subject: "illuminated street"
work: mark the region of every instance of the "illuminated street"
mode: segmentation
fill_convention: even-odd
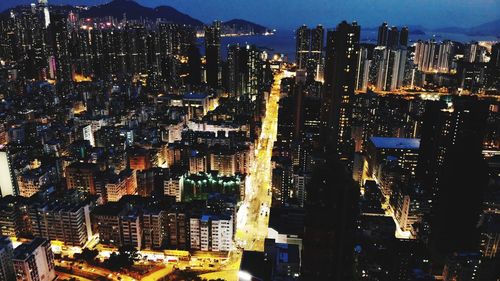
[[[267,103],[265,116],[262,122],[262,129],[258,144],[255,152],[255,156],[251,174],[247,178],[245,194],[245,199],[238,212],[237,217],[237,223],[236,244],[246,250],[263,251],[264,244],[264,240],[267,236],[269,217],[269,210],[271,203],[271,159],[274,142],[276,140],[280,89],[282,74],[281,72],[275,75],[274,83]]]

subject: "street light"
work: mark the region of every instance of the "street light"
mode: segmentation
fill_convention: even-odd
[[[251,281],[252,279],[252,275],[250,273],[243,271],[239,271],[238,274],[239,280],[246,281]]]
[[[249,273],[245,271],[239,271],[238,274],[239,280],[244,281],[258,280],[263,281],[261,278],[258,278],[253,276]]]

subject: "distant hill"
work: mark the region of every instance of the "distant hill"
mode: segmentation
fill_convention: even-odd
[[[87,18],[112,17],[121,20],[124,16],[128,19],[137,20],[142,18],[151,20],[162,19],[172,23],[189,25],[197,27],[204,26],[203,22],[188,15],[180,12],[171,6],[160,6],[153,8],[143,6],[132,0],[113,0],[103,5],[92,6],[87,9],[80,9],[76,7],[68,5],[50,5],[51,11],[58,13],[68,13],[72,10],[79,13],[80,17]],[[224,31],[228,32],[245,33],[262,34],[268,31],[268,28],[252,22],[241,19],[233,19],[223,23]],[[4,11],[0,15],[0,20],[8,18],[10,14],[10,10],[20,11],[29,7],[21,5]]]
[[[258,24],[241,19],[232,19],[223,23],[223,27],[231,29],[240,32],[252,32],[258,34],[262,34],[268,31],[269,31],[268,28]]]
[[[500,36],[500,19],[497,20],[489,22],[473,27],[468,30],[469,35],[491,35]]]
[[[500,19],[497,20],[489,22],[476,26],[470,28],[452,27],[439,28],[432,31],[451,33],[460,33],[470,35],[475,35],[482,36],[486,35],[495,36],[500,36]]]
[[[170,22],[195,26],[202,26],[204,23],[178,11],[174,8],[169,6],[161,6],[154,8],[145,7],[132,0],[114,0],[106,4],[91,7],[89,10],[81,12],[81,17],[87,17],[91,18],[96,17],[103,17],[110,16],[121,20],[125,15],[127,19],[136,19],[147,18],[152,20],[159,19],[164,19]]]

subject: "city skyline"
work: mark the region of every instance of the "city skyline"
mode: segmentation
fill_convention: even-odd
[[[213,0],[209,1],[197,0],[184,1],[180,0],[135,0],[145,7],[154,7],[162,5],[170,6],[184,13],[208,23],[214,20],[229,20],[235,18],[241,18],[273,28],[286,29],[292,29],[303,24],[314,25],[319,23],[325,26],[335,26],[340,20],[356,21],[363,26],[372,28],[377,26],[380,22],[387,21],[397,25],[419,26],[428,29],[455,27],[468,28],[500,20],[500,0],[479,0],[471,1],[463,0],[455,1],[445,0],[433,1],[429,0],[417,1],[404,0],[402,1],[388,0],[372,1],[368,0],[340,1],[317,0],[309,1],[294,0],[290,1],[281,0],[271,1],[260,0],[245,2],[240,0],[236,1]],[[69,4],[97,5],[110,2],[109,0],[54,0],[49,3],[54,5]],[[0,12],[21,4],[26,5],[35,1],[29,0],[5,0],[0,3]],[[301,18],[293,17],[277,17],[273,15],[273,11],[280,11],[280,14],[293,14],[300,10]]]
[[[257,8],[261,1],[236,7],[231,3],[214,11],[200,5],[192,17],[168,7],[147,8],[131,0],[117,0],[97,7],[54,6],[52,0],[41,0],[12,10],[0,17],[0,281],[79,281],[94,280],[121,281],[325,281],[497,281],[500,252],[500,41],[491,27],[461,29],[462,33],[428,32],[411,25],[401,26],[385,7],[394,1],[382,0],[370,17],[376,27],[332,17],[321,24],[321,14],[310,23],[312,9],[333,7],[322,0],[305,3],[294,0],[282,9],[275,8],[281,1]],[[242,8],[271,21],[287,17],[295,30],[272,30],[244,20],[208,20],[224,14],[240,18]],[[398,6],[424,21],[441,10],[424,0],[413,6]],[[336,5],[339,14],[343,7],[356,8],[352,1]],[[361,10],[352,17],[369,18]]]

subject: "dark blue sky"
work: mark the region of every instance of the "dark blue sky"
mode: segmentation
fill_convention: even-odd
[[[203,21],[208,22],[214,19],[228,20],[234,18],[244,18],[270,27],[283,28],[292,28],[304,23],[311,25],[320,23],[326,26],[333,26],[341,20],[345,19],[349,21],[356,20],[362,25],[371,27],[376,26],[385,20],[394,25],[421,25],[425,27],[441,27],[450,26],[469,27],[495,20],[500,19],[500,0],[244,0],[137,0],[143,5],[147,6],[170,5],[179,10]],[[49,0],[49,3],[57,4],[68,3],[95,4],[107,2],[109,0]],[[22,3],[29,3],[37,0],[0,0],[0,10]]]

